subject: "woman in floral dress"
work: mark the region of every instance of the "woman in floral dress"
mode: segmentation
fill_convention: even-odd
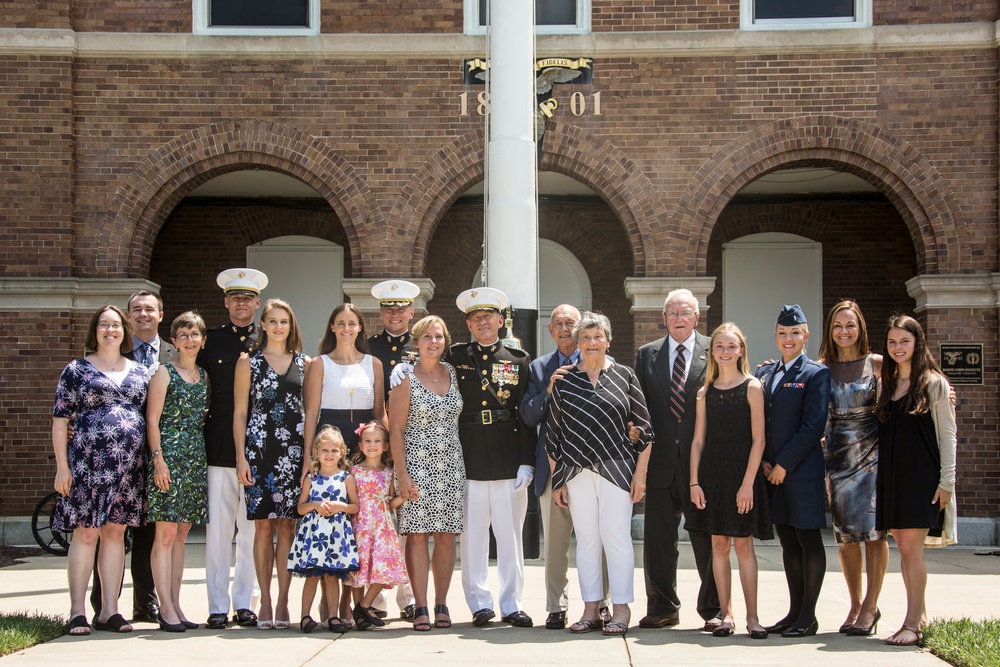
[[[235,400],[234,423],[238,479],[245,486],[247,517],[255,521],[254,561],[261,593],[257,628],[289,628],[288,592],[292,576],[285,566],[294,535],[298,501],[302,476],[304,419],[302,395],[307,357],[301,353],[301,337],[293,311],[286,302],[271,298],[264,306],[260,320],[259,338],[253,352],[237,362],[234,391]],[[275,561],[278,565],[278,598],[272,610],[270,587]]]
[[[53,488],[60,493],[52,528],[73,533],[67,564],[71,603],[69,630],[70,635],[89,635],[92,629],[86,618],[85,601],[98,539],[102,540],[98,563],[102,592],[102,611],[94,620],[95,629],[126,633],[133,629],[117,611],[124,561],[124,534],[127,526],[140,526],[146,515],[144,455],[145,426],[144,407],[149,379],[145,367],[122,356],[132,348],[132,333],[126,314],[114,305],[99,308],[89,323],[85,346],[89,354],[68,364],[59,378],[53,412],[52,437],[57,469]],[[73,419],[73,436],[70,440],[68,424]]]
[[[196,359],[206,340],[206,326],[200,315],[190,310],[177,317],[171,325],[171,342],[178,349],[177,361],[160,365],[150,382],[147,403],[147,440],[151,461],[149,468],[149,521],[156,521],[156,535],[151,554],[151,566],[160,604],[159,621],[162,630],[180,632],[198,627],[196,623],[188,621],[179,604],[180,585],[183,578],[186,538],[193,523],[205,523],[208,519],[207,496],[207,465],[203,428],[208,405],[208,391],[205,371],[196,365]]]

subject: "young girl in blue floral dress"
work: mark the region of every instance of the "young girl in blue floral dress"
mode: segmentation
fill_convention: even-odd
[[[339,606],[340,582],[359,569],[358,550],[349,516],[359,511],[357,490],[354,479],[348,468],[347,449],[340,431],[333,426],[324,426],[317,435],[312,447],[312,482],[303,488],[298,505],[298,513],[302,516],[288,560],[288,569],[294,574],[306,577],[302,595],[302,616],[300,627],[303,633],[311,632],[318,624],[310,614],[317,586],[322,578],[324,584],[325,608],[335,613]],[[348,631],[348,627],[340,617],[333,616],[325,621],[331,632],[343,633]]]

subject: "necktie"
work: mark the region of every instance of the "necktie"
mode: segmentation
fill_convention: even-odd
[[[777,389],[780,384],[781,379],[785,373],[785,368],[783,364],[779,364],[776,369],[773,375],[771,391],[773,392]]]
[[[684,383],[685,367],[685,360],[684,355],[685,347],[681,344],[677,349],[674,363],[672,369],[671,379],[670,402],[671,411],[675,417],[679,420],[683,417],[685,410]]]
[[[140,353],[141,357],[139,361],[147,368],[150,368],[153,364],[155,360],[153,357],[153,349],[150,343],[143,343],[140,349]]]

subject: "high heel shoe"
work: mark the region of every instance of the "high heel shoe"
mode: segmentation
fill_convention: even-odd
[[[852,637],[863,636],[873,636],[877,631],[877,627],[878,623],[881,618],[881,613],[879,609],[876,609],[876,613],[871,625],[866,627],[859,627],[853,626],[848,629],[845,634]]]
[[[186,631],[186,626],[182,623],[173,624],[166,622],[160,614],[157,614],[156,619],[159,626],[160,630],[173,633],[182,633]]]

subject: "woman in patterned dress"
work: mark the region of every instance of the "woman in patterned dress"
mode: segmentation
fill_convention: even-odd
[[[405,558],[416,607],[412,628],[418,631],[430,631],[431,623],[427,605],[429,568],[433,570],[435,590],[434,627],[445,628],[452,626],[446,602],[456,559],[455,535],[464,531],[465,466],[458,434],[458,420],[463,404],[454,369],[441,361],[451,342],[447,328],[441,317],[429,316],[420,320],[412,329],[412,340],[420,359],[411,372],[390,394],[389,416],[391,453],[396,469],[399,496],[404,501],[399,510],[399,532],[406,535]],[[434,541],[433,557],[429,556],[429,540],[432,534]]]
[[[144,458],[145,423],[144,410],[148,381],[145,367],[122,356],[132,347],[132,333],[126,314],[116,306],[108,305],[95,312],[89,323],[85,347],[90,352],[86,357],[69,362],[59,378],[53,412],[52,437],[57,469],[53,488],[60,493],[52,528],[73,533],[67,564],[71,603],[69,630],[70,635],[90,635],[84,604],[98,538],[102,541],[97,564],[102,584],[102,606],[93,626],[98,630],[129,633],[132,629],[117,609],[124,564],[124,534],[127,526],[138,526],[145,520],[146,506]],[[69,438],[69,419],[73,419],[73,438]]]
[[[156,521],[156,535],[151,554],[151,567],[160,602],[159,623],[162,630],[179,633],[199,626],[188,621],[180,606],[179,592],[183,576],[186,538],[193,523],[205,523],[207,519],[207,465],[203,428],[208,405],[208,392],[205,371],[196,365],[196,359],[206,340],[206,326],[201,316],[191,310],[178,316],[171,324],[171,342],[178,350],[177,361],[160,365],[150,382],[147,403],[147,443],[150,453],[148,521]]]
[[[290,625],[288,598],[291,575],[285,566],[294,536],[300,485],[303,477],[304,419],[302,395],[308,358],[301,353],[301,337],[293,311],[286,302],[270,298],[262,310],[258,340],[252,353],[237,362],[234,390],[235,403],[234,424],[238,479],[245,486],[247,517],[255,521],[254,559],[260,593],[259,629],[287,629]],[[278,595],[276,604],[272,610],[270,585],[276,561],[278,565]]]
[[[834,304],[829,312],[820,349],[820,361],[830,369],[830,415],[825,440],[826,481],[835,538],[839,545],[839,559],[848,587],[851,607],[840,632],[853,636],[865,636],[875,633],[879,619],[878,600],[889,559],[889,550],[885,531],[875,530],[875,496],[879,453],[878,440],[878,424],[875,414],[876,387],[884,360],[881,355],[870,353],[866,324],[858,305],[849,299]],[[862,570],[866,571],[867,589],[862,598]],[[861,556],[864,543],[864,562]]]

